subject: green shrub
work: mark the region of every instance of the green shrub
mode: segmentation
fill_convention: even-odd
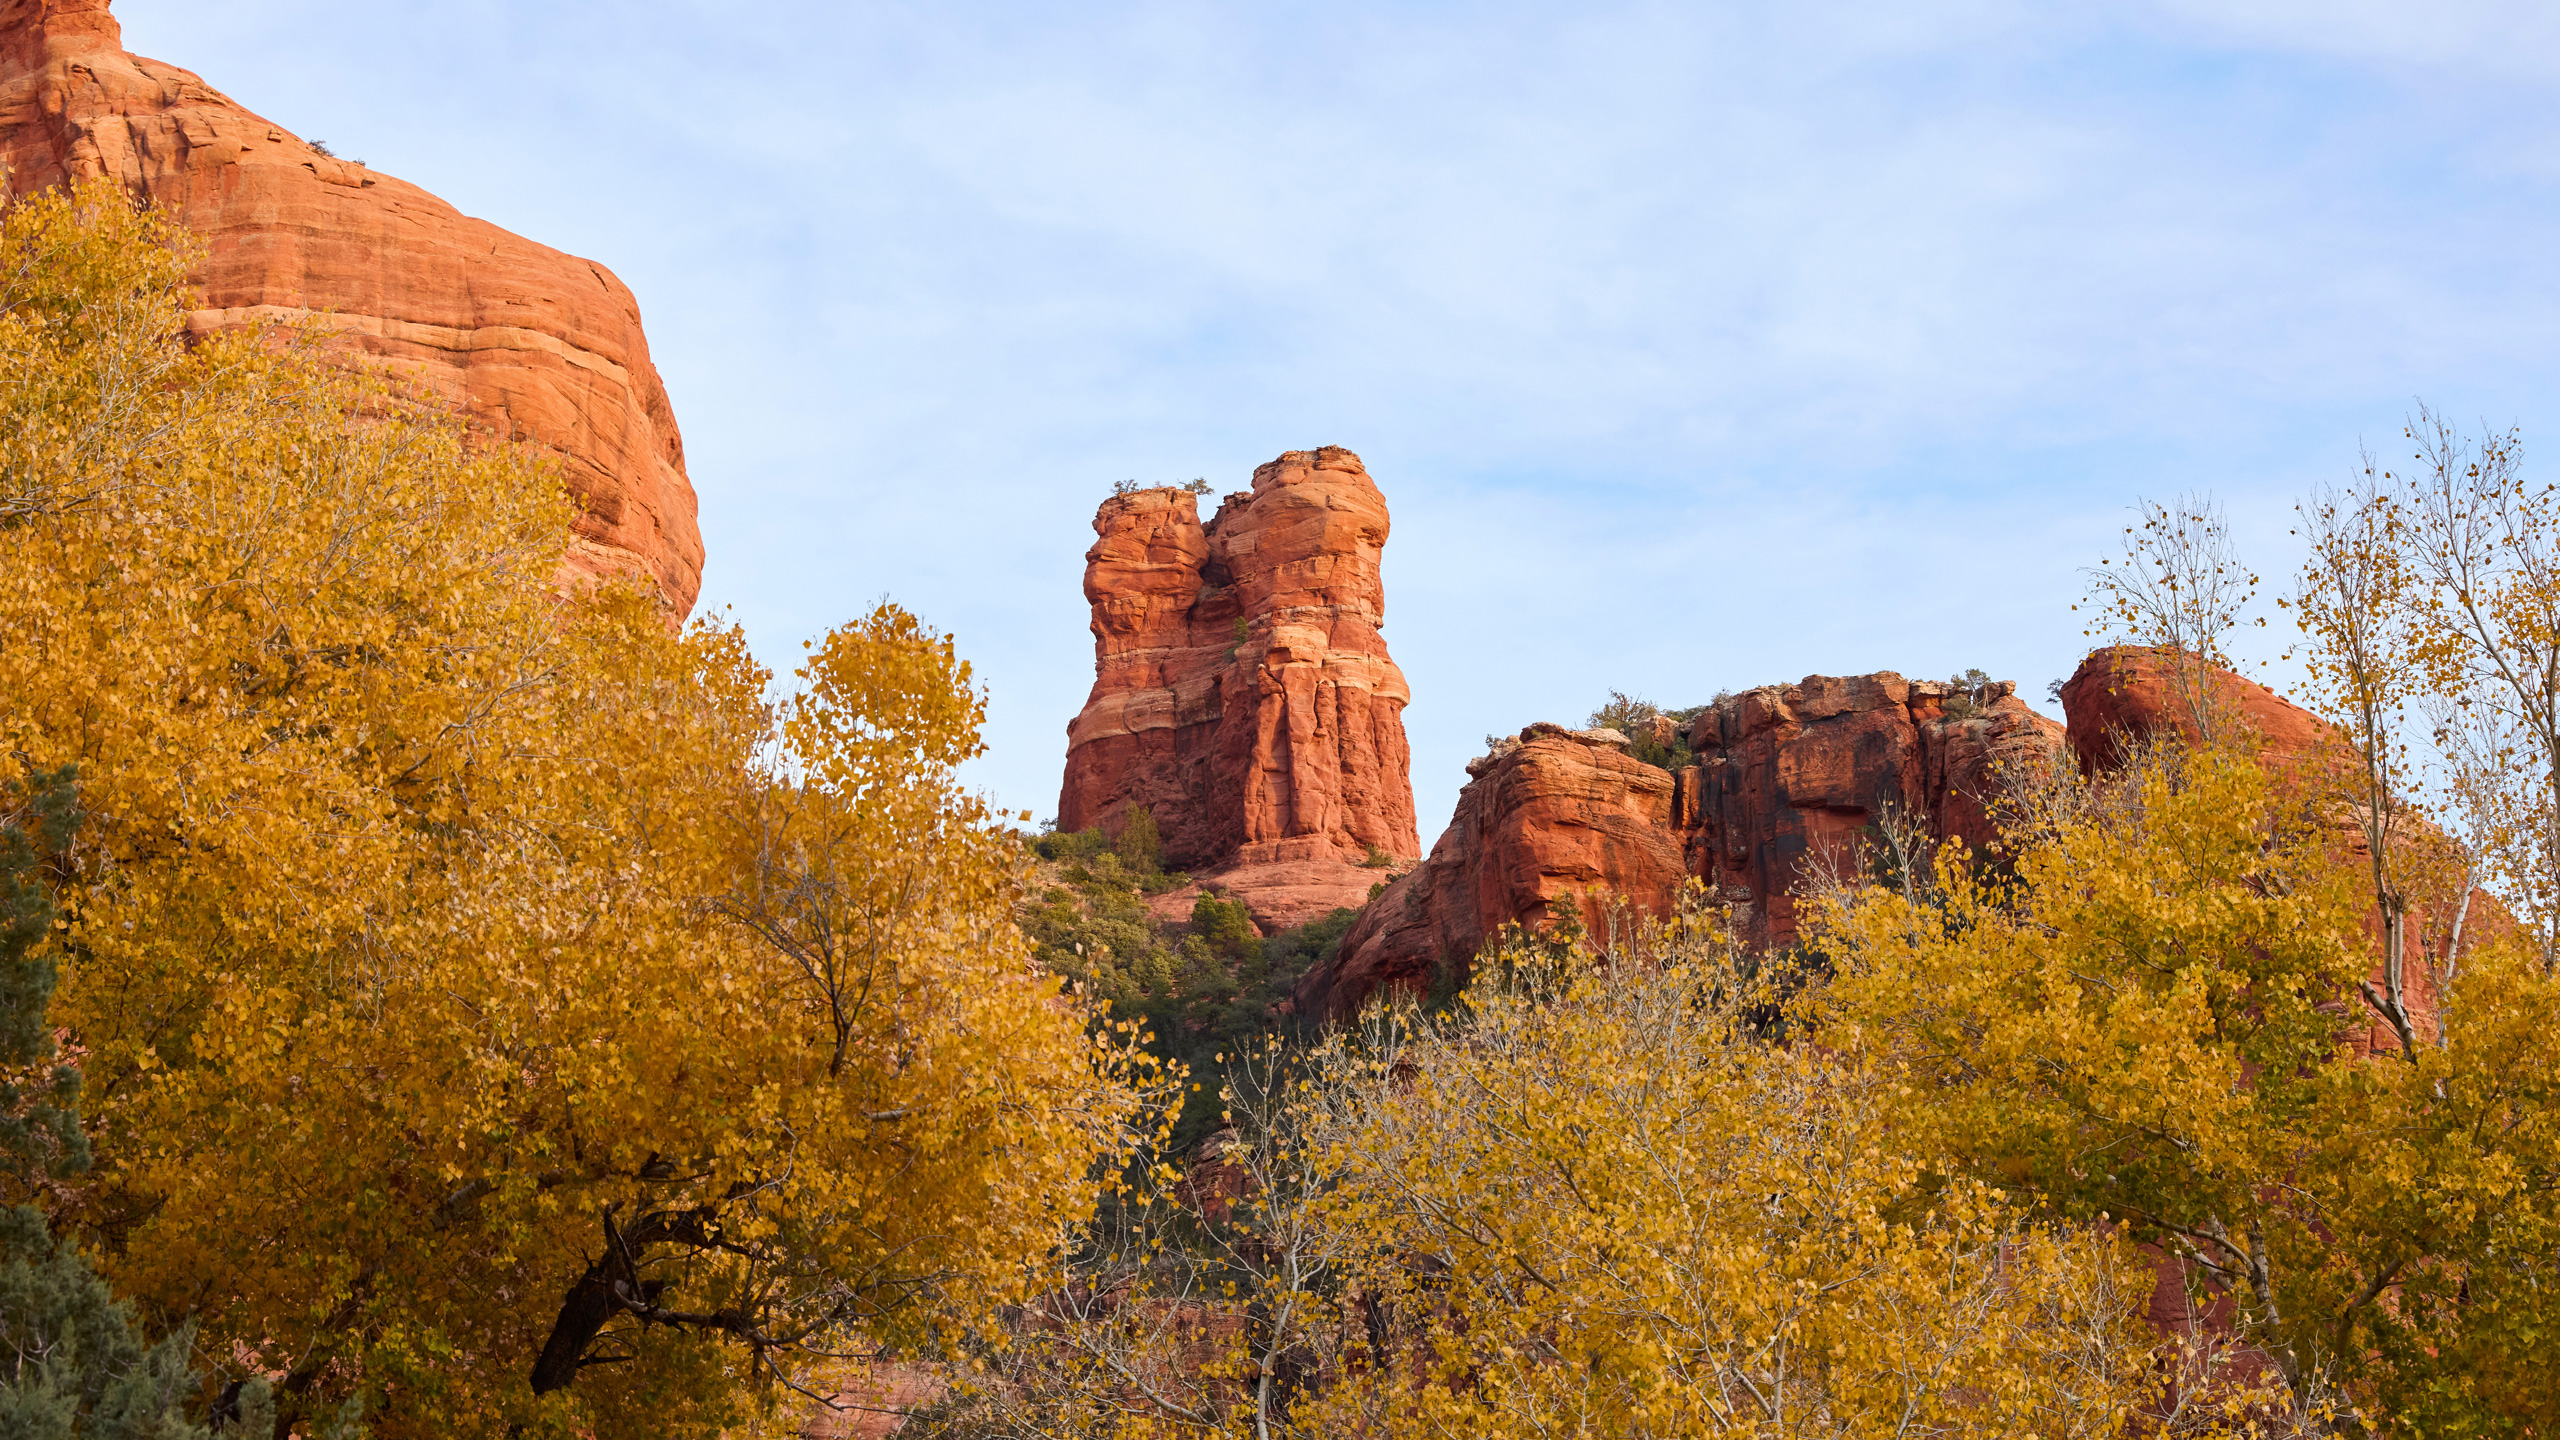
[[[1113,851],[1133,874],[1144,877],[1158,875],[1161,869],[1162,847],[1160,834],[1149,807],[1136,805],[1125,814],[1119,835],[1113,842]]]
[[[1110,840],[1097,826],[1080,832],[1054,832],[1037,837],[1032,843],[1033,850],[1041,859],[1064,863],[1082,862],[1110,848]]]
[[[1954,674],[1947,682],[1948,691],[1942,713],[1948,718],[1970,718],[1985,713],[1988,707],[1987,689],[1994,683],[1989,674],[1976,666]]]
[[[1200,1089],[1190,1094],[1176,1131],[1177,1144],[1192,1145],[1215,1129],[1226,1058],[1258,1050],[1268,1037],[1299,1038],[1299,1021],[1282,1008],[1301,975],[1333,954],[1358,912],[1346,908],[1279,935],[1259,937],[1246,907],[1232,898],[1206,894],[1195,900],[1187,922],[1157,921],[1135,887],[1140,883],[1120,853],[1088,833],[1041,837],[1032,848],[1060,865],[1059,881],[1038,890],[1019,914],[1043,964],[1105,1002],[1111,1021],[1137,1021],[1154,1053],[1187,1066]]]
[[[1585,728],[1608,728],[1630,737],[1629,754],[1641,762],[1674,772],[1697,762],[1688,739],[1691,723],[1712,705],[1699,705],[1668,711],[1634,696],[1612,689],[1606,702],[1588,717]],[[1654,739],[1652,721],[1661,717],[1672,721],[1672,737],[1666,745]]]
[[[1230,961],[1241,960],[1260,938],[1243,904],[1205,893],[1196,900],[1190,920],[1193,936],[1203,941],[1217,955]]]

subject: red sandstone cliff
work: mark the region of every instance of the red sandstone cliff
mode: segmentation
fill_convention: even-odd
[[[2026,707],[2006,682],[1988,687],[1979,697],[1951,696],[1948,687],[1881,672],[1857,677],[1809,676],[1796,685],[1763,687],[1737,695],[1696,717],[1689,740],[1701,763],[1683,774],[1678,825],[1686,837],[1690,872],[1706,880],[1715,897],[1731,905],[1744,940],[1758,946],[1784,946],[1794,939],[1797,922],[1791,893],[1809,865],[1852,849],[1858,833],[1890,811],[1918,823],[1931,836],[1985,847],[1994,837],[1987,806],[2001,790],[2000,767],[2048,762],[2061,753],[2064,727]]]
[[[18,195],[83,177],[112,176],[195,229],[210,246],[196,279],[202,305],[190,321],[199,332],[325,311],[317,322],[342,332],[360,353],[394,361],[499,435],[540,444],[560,459],[566,484],[582,503],[570,563],[580,573],[637,572],[651,576],[680,615],[697,596],[703,552],[679,432],[648,350],[634,296],[604,269],[468,217],[417,187],[320,152],[179,68],[126,53],[106,0],[0,0],[0,161]]]
[[[1572,731],[1544,722],[1522,730],[1516,745],[1470,763],[1471,782],[1461,791],[1451,823],[1422,865],[1400,877],[1364,909],[1331,964],[1308,973],[1295,992],[1299,1014],[1342,1018],[1382,986],[1421,984],[1436,965],[1473,956],[1504,924],[1542,922],[1558,897],[1585,907],[1586,924],[1604,925],[1604,895],[1621,896],[1637,909],[1659,914],[1672,903],[1685,877],[1679,832],[1673,826],[1674,776],[1625,754],[1626,738],[1611,731]]]
[[[1096,639],[1096,684],[1072,725],[1057,822],[1064,828],[1117,830],[1133,807],[1147,806],[1162,833],[1168,863],[1211,878],[1243,901],[1266,930],[1296,924],[1342,905],[1361,905],[1380,872],[1360,865],[1372,848],[1403,861],[1419,855],[1402,713],[1410,693],[1379,632],[1384,606],[1379,560],[1390,529],[1384,499],[1352,451],[1289,452],[1255,470],[1250,492],[1230,495],[1204,526],[1191,493],[1161,488],[1112,497],[1099,508],[1084,583]]]
[[[1805,872],[1890,810],[1917,820],[1933,835],[1983,845],[1992,837],[1985,806],[2000,792],[2002,767],[2056,763],[2064,750],[2064,727],[2032,711],[2003,684],[1971,697],[1885,672],[1848,678],[1818,676],[1731,696],[1696,717],[1689,737],[1699,763],[1674,774],[1629,758],[1619,736],[1538,724],[1522,732],[1519,744],[1473,762],[1453,820],[1425,863],[1396,881],[1362,913],[1333,961],[1302,978],[1294,1000],[1303,1015],[1345,1017],[1381,985],[1416,984],[1438,963],[1470,956],[1505,923],[1541,921],[1554,898],[1575,897],[1596,929],[1612,894],[1639,912],[1662,913],[1690,876],[1704,881],[1711,899],[1729,906],[1745,941],[1765,948],[1791,943],[1797,926],[1790,892]]]

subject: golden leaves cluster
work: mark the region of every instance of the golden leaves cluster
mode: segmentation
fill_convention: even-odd
[[[1773,1042],[1772,992],[1708,922],[1695,918],[1606,952],[1518,944],[1491,957],[1460,1013],[1380,1018],[1355,1061],[1345,1054],[1316,1090],[1347,1278],[1389,1338],[1324,1406],[1336,1433],[1664,1436],[2095,1435],[2116,1433],[2145,1393],[2150,1343],[2136,1315],[2146,1276],[2107,1230],[2039,1227],[1987,1185],[1931,1184],[1930,1153],[1894,1127],[1905,1079],[1851,1048]]]

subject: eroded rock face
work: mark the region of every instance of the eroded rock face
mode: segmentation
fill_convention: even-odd
[[[1298,1013],[1341,1017],[1382,986],[1420,986],[1436,965],[1472,956],[1507,923],[1543,924],[1559,897],[1575,904],[1595,933],[1606,925],[1608,899],[1619,896],[1636,912],[1663,913],[1674,903],[1685,876],[1680,837],[1673,824],[1675,783],[1671,773],[1629,757],[1625,738],[1610,731],[1569,731],[1552,723],[1522,730],[1517,743],[1469,767],[1475,778],[1461,792],[1452,821],[1423,864],[1399,878],[1361,913],[1332,964],[1308,973],[1295,995]]]
[[[569,564],[579,574],[638,573],[651,577],[679,616],[693,605],[704,556],[679,433],[629,291],[601,266],[536,244],[460,212],[415,186],[324,154],[176,67],[126,53],[106,0],[0,0],[0,157],[16,195],[102,174],[149,198],[205,237],[210,249],[195,278],[202,304],[189,323],[198,333],[319,313],[315,322],[343,333],[355,354],[392,361],[499,435],[539,444],[559,457],[567,485],[582,503]]]
[[[1797,931],[1793,890],[1812,866],[1837,864],[1855,850],[1860,833],[1888,814],[1909,818],[1932,837],[1986,847],[1994,837],[1988,810],[2002,789],[2004,768],[2051,763],[2062,751],[2064,727],[2028,708],[2004,682],[1975,695],[1951,693],[1946,686],[1883,672],[1857,677],[1809,676],[1797,684],[1745,691],[1696,717],[1689,740],[1701,763],[1682,774],[1682,803],[1674,820],[1686,839],[1690,871],[1707,882],[1712,897],[1730,906],[1745,943],[1766,947],[1791,944]]]
[[[1250,491],[1230,495],[1204,526],[1193,494],[1165,488],[1112,497],[1099,508],[1084,583],[1096,639],[1096,684],[1072,725],[1058,817],[1061,828],[1118,830],[1132,807],[1147,806],[1158,825],[1169,865],[1209,876],[1246,905],[1267,931],[1364,901],[1381,872],[1362,865],[1373,849],[1400,862],[1419,856],[1402,715],[1410,693],[1380,634],[1384,605],[1379,560],[1390,529],[1384,499],[1352,451],[1290,452],[1256,470]]]
[[[1531,726],[1515,745],[1473,762],[1451,825],[1424,864],[1396,881],[1361,915],[1333,963],[1308,973],[1294,996],[1300,1014],[1344,1018],[1381,986],[1417,984],[1437,965],[1471,957],[1505,922],[1537,922],[1555,896],[1574,896],[1595,928],[1612,893],[1638,913],[1665,913],[1691,877],[1702,882],[1707,900],[1729,908],[1746,943],[1781,948],[1796,936],[1793,890],[1809,868],[1850,855],[1860,833],[1890,811],[1911,817],[1933,836],[1987,845],[1993,832],[1988,815],[2010,768],[2056,764],[2065,753],[2063,726],[2032,711],[2004,684],[1971,695],[1885,672],[1859,677],[1815,677],[1732,696],[1695,719],[1689,737],[1699,763],[1674,774],[1632,759],[1609,732],[1571,732],[1554,725]]]

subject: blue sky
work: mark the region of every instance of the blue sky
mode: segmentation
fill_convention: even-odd
[[[1034,4],[523,0],[118,0],[129,48],[191,69],[257,112],[532,238],[605,262],[636,291],[682,426],[709,549],[704,608],[733,612],[771,662],[886,594],[955,633],[991,692],[990,754],[974,772],[1003,804],[1048,815],[1092,660],[1079,581],[1093,507],[1116,479],[1239,486],[1278,451],[1339,443],[1361,452],[1392,505],[1386,634],[1415,691],[1407,719],[1426,845],[1487,732],[1582,716],[1613,686],[1671,705],[1802,674],[1986,668],[2037,699],[2084,647],[2070,604],[2136,495],[2219,494],[2272,589],[2290,570],[2288,507],[2308,484],[2347,475],[2361,439],[2386,447],[2412,400],[2549,435],[2560,358],[2560,12],[2547,5],[2166,0],[2152,4]]]

